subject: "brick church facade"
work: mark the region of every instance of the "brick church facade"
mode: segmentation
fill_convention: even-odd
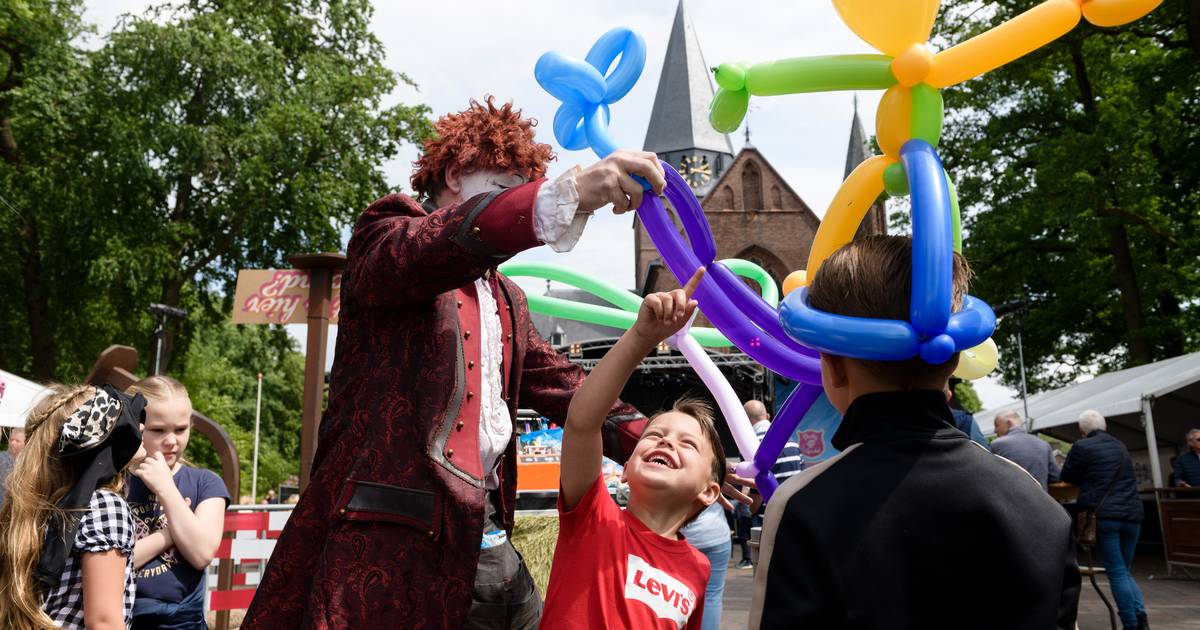
[[[735,157],[729,137],[712,129],[707,120],[707,107],[713,96],[709,67],[703,59],[696,34],[681,0],[677,9],[644,147],[677,169],[693,187],[713,231],[717,247],[717,259],[738,258],[750,260],[764,268],[781,288],[784,277],[795,270],[806,268],[808,255],[820,220],[804,200],[748,140]],[[641,294],[675,288],[677,284],[639,220],[634,218],[636,289]],[[872,154],[856,108],[852,119],[844,176]],[[882,201],[871,208],[857,235],[886,232],[886,216]]]

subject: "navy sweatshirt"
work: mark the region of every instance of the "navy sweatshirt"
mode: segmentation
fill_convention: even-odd
[[[1074,555],[1070,516],[1021,468],[980,448],[955,428],[942,391],[910,391],[865,395],[852,402],[832,442],[843,453],[799,474],[780,487],[767,508],[749,628],[896,629],[967,628],[1005,630],[1074,628],[1081,582]],[[1002,605],[994,597],[1003,592]]]

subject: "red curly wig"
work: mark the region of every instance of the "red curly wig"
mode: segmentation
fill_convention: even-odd
[[[411,179],[412,188],[422,197],[433,198],[445,184],[445,174],[450,167],[466,173],[484,169],[494,169],[518,174],[530,180],[544,176],[548,162],[554,158],[551,146],[534,141],[534,130],[537,120],[521,118],[521,111],[508,102],[498,108],[495,104],[495,97],[489,95],[484,105],[472,98],[469,109],[439,118],[435,124],[436,136],[425,142],[422,156],[414,163],[415,171]]]

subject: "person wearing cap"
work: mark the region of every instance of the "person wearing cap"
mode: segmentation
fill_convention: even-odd
[[[0,529],[7,539],[0,552],[0,627],[15,630],[38,630],[49,627],[72,629],[104,630],[125,629],[131,624],[134,599],[133,554],[135,527],[131,511],[121,493],[126,467],[145,457],[140,431],[146,401],[140,396],[130,396],[111,387],[58,386],[33,409],[26,422],[27,446],[10,474],[8,499],[0,511]]]

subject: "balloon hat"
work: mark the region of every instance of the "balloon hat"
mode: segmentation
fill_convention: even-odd
[[[877,111],[876,137],[884,154],[865,160],[848,176],[834,198],[814,238],[806,270],[793,272],[784,283],[786,297],[781,312],[786,330],[796,338],[823,351],[865,359],[898,360],[918,355],[930,363],[942,363],[954,353],[970,350],[955,374],[978,377],[992,370],[994,353],[974,347],[989,337],[996,321],[986,303],[969,297],[959,313],[950,314],[951,249],[961,251],[961,222],[955,190],[945,175],[936,153],[943,125],[943,101],[939,89],[960,83],[1010,62],[1068,33],[1083,18],[1098,26],[1113,26],[1136,20],[1156,8],[1162,0],[1047,0],[1004,24],[936,54],[926,44],[940,5],[939,0],[833,0],[834,8],[853,32],[882,54],[848,55],[787,59],[756,64],[724,63],[714,71],[719,89],[710,106],[710,123],[724,133],[736,129],[744,118],[751,95],[763,96],[820,91],[886,89]],[[884,191],[893,196],[912,195],[914,249],[911,322],[848,318],[821,313],[809,307],[802,287],[815,275],[826,258],[852,238],[869,208]]]

